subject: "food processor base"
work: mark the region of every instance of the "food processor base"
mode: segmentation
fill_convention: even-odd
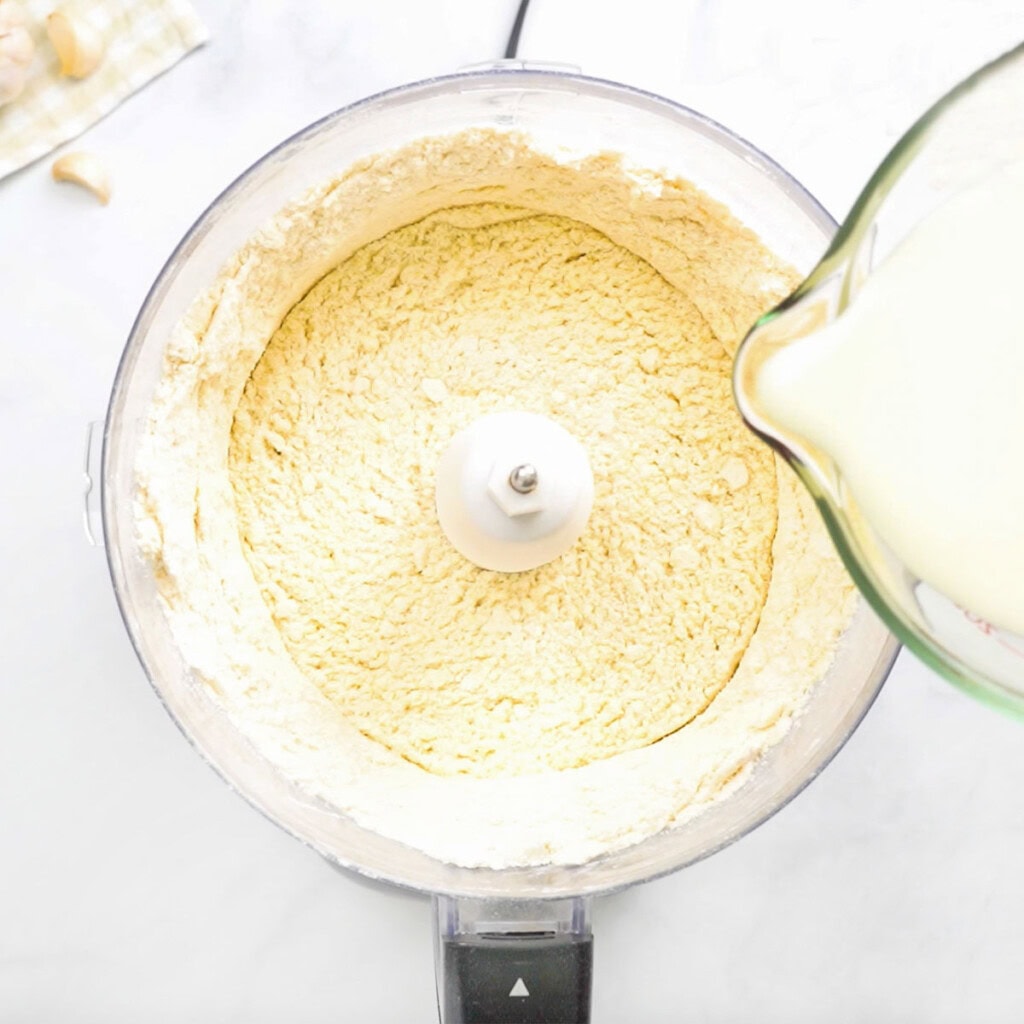
[[[438,1005],[441,1024],[528,1024],[532,1022],[559,1022],[563,1024],[584,1024],[590,1019],[593,943],[589,917],[589,901],[580,897],[549,901],[454,899],[438,895],[434,899]]]

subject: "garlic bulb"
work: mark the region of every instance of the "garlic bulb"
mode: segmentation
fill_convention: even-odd
[[[20,94],[24,86],[29,66],[34,54],[34,47],[23,11],[13,0],[0,0],[0,107]]]

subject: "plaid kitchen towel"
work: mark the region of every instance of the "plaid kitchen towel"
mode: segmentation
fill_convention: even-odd
[[[85,131],[139,88],[164,71],[208,38],[206,29],[187,0],[19,0],[37,48],[23,92],[0,109],[0,179]],[[57,56],[44,28],[47,15],[56,9],[67,10],[82,17],[102,33],[107,45],[104,59],[92,74],[81,80],[60,76]]]

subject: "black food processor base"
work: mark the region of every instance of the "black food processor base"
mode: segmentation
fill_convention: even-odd
[[[436,897],[438,997],[441,1024],[586,1024],[590,1016],[593,941],[585,901],[578,899],[550,901],[514,901],[460,900]]]

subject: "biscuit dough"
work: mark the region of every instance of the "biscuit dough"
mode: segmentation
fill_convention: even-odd
[[[262,754],[302,787],[372,829],[453,863],[492,866],[579,862],[638,841],[702,809],[740,783],[760,754],[779,739],[826,668],[853,606],[853,591],[806,496],[741,424],[730,400],[730,355],[744,326],[787,287],[790,275],[727,211],[689,184],[631,168],[611,154],[572,159],[539,152],[517,135],[475,129],[372,158],[290,206],[238,253],[172,336],[138,463],[137,531],[185,662]],[[433,469],[452,435],[481,414],[511,408],[540,412],[560,422],[587,446],[595,476],[595,509],[581,539],[569,554],[530,573],[500,574],[478,569],[448,546],[433,513]]]
[[[730,400],[729,357],[690,301],[635,255],[579,222],[486,203],[437,213],[369,244],[317,284],[288,315],[252,373],[235,416],[229,464],[244,551],[286,647],[299,668],[361,731],[411,762],[437,774],[497,775],[576,767],[657,741],[700,714],[730,678],[756,626],[767,589],[776,519],[776,483],[771,451],[742,426]],[[589,449],[596,484],[595,506],[583,535],[567,555],[527,573],[482,571],[448,544],[434,510],[435,465],[454,434],[481,415],[503,408],[525,409],[555,418]]]

